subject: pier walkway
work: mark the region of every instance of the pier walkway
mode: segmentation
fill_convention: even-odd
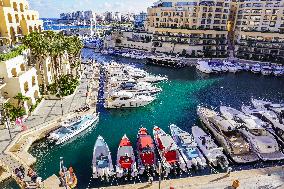
[[[231,172],[229,176],[225,173],[216,174],[177,179],[167,180],[162,180],[160,189],[170,189],[171,187],[175,189],[233,189],[232,184],[234,180],[239,180],[239,185],[238,189],[284,189],[284,166],[279,166],[277,167],[264,168]],[[159,182],[153,182],[153,184],[145,183],[140,183],[128,185],[114,186],[110,187],[106,187],[106,189],[159,189]]]
[[[27,174],[27,169],[37,161],[28,151],[33,142],[43,137],[49,131],[57,127],[59,122],[62,120],[62,109],[63,108],[64,117],[73,113],[77,109],[88,103],[89,105],[93,105],[91,109],[93,111],[96,107],[96,103],[98,83],[98,74],[93,74],[93,72],[89,72],[90,65],[85,65],[84,68],[79,87],[73,96],[62,100],[44,100],[40,105],[38,111],[29,117],[25,121],[24,125],[29,129],[23,132],[19,126],[15,126],[9,130],[11,130],[11,134],[12,140],[10,139],[10,135],[8,129],[4,128],[0,128],[0,183],[6,180],[12,176],[15,180],[16,178],[14,174],[12,172],[22,164],[25,168]],[[30,179],[26,174],[23,180],[29,183]],[[91,95],[87,96],[88,88]],[[47,181],[53,180],[56,177],[53,176],[53,178]],[[19,184],[21,183],[18,179],[17,181]],[[95,75],[95,78],[90,77]],[[63,104],[61,109],[61,102]],[[36,186],[31,186],[32,188]]]

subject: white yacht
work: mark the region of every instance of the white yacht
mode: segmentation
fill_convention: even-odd
[[[252,150],[252,148],[250,144],[245,137],[240,131],[235,128],[237,127],[233,125],[229,121],[224,118],[220,116],[214,111],[207,108],[202,107],[198,107],[197,112],[197,113],[201,120],[208,129],[212,132],[216,139],[223,147],[226,153],[237,163],[245,163],[254,162],[258,160],[259,159],[257,155]]]
[[[261,72],[261,68],[260,64],[256,64],[251,67],[251,72],[256,73],[260,73]]]
[[[109,180],[110,177],[114,175],[114,170],[111,155],[111,153],[107,144],[101,136],[98,136],[98,137],[95,143],[93,154],[93,163],[92,161],[93,169],[93,178],[99,178]]]
[[[120,85],[120,89],[123,90],[131,92],[137,94],[143,94],[147,95],[151,94],[152,95],[161,92],[162,90],[161,88],[153,86],[152,85],[151,83],[143,82],[135,82],[137,83],[129,82],[124,82]]]
[[[146,95],[135,95],[134,93],[121,90],[122,91],[115,92],[112,94],[109,95],[111,96],[107,99],[106,100],[105,104],[105,108],[133,108],[138,107],[145,106],[149,104],[155,100],[155,97],[150,96]]]
[[[223,62],[226,67],[227,67],[228,71],[232,73],[236,73],[238,71],[238,67],[237,69],[236,64],[235,66],[232,62],[228,61],[225,61]]]
[[[202,72],[205,73],[209,74],[210,73],[214,73],[214,71],[213,71],[211,66],[210,66],[208,61],[207,61],[201,60],[203,61],[198,61],[196,66],[196,70],[197,69]]]
[[[119,145],[117,153],[116,168],[116,176],[119,178],[126,176],[136,177],[138,175],[138,171],[136,163],[136,161],[133,148],[131,143],[127,136],[125,135],[124,135],[121,140]]]
[[[167,77],[163,76],[159,76],[149,75],[145,76],[147,77],[139,78],[136,80],[139,82],[143,82],[156,83],[164,81],[167,81],[168,79]]]
[[[257,108],[266,109],[274,112],[276,115],[278,119],[281,124],[284,124],[284,103],[282,104],[273,103],[268,101],[253,99],[252,98],[252,103],[256,109]]]
[[[251,69],[249,64],[248,63],[246,64],[242,64],[242,70],[247,71],[249,71]]]
[[[267,65],[265,66],[263,66],[261,70],[262,75],[271,75],[273,71],[271,67]]]
[[[171,125],[170,126],[171,134],[173,138],[176,143],[180,148],[180,151],[182,156],[186,163],[188,168],[190,168],[195,167],[196,169],[203,168],[206,166],[206,160],[203,156],[199,149],[198,150],[197,144],[194,139],[193,136],[188,133],[189,132],[184,131],[175,125],[173,124]]]
[[[242,106],[242,110],[245,114],[249,115],[253,115],[257,117],[263,121],[268,123],[271,128],[272,129],[267,128],[270,130],[275,133],[275,134],[282,143],[284,143],[284,125],[282,120],[280,120],[276,113],[274,111],[263,108],[254,108],[250,106]]]
[[[284,155],[281,151],[278,145],[277,141],[271,133],[270,133],[262,126],[264,123],[260,121],[258,122],[259,124],[256,123],[256,119],[257,120],[254,116],[250,115],[246,115],[242,112],[230,107],[220,106],[220,110],[224,117],[230,121],[233,122],[233,125],[237,126],[239,130],[243,133],[250,142],[253,150],[258,154],[259,158],[260,158],[265,161],[270,160],[280,160],[284,159]]]
[[[222,63],[218,62],[210,61],[209,64],[211,67],[213,72],[214,72],[218,73],[223,72],[222,67]]]
[[[201,151],[202,151],[204,155],[207,159],[209,163],[215,167],[219,166],[223,169],[225,169],[228,167],[229,163],[227,157],[224,155],[222,147],[218,147],[216,143],[215,143],[210,135],[205,133],[201,128],[197,126],[193,126],[192,129],[192,134]]]
[[[79,116],[78,116],[68,119],[61,123],[60,128],[50,133],[48,137],[48,140],[55,143],[57,145],[64,143],[74,138],[80,134],[88,128],[97,123],[99,119],[99,114],[87,114],[89,115]]]

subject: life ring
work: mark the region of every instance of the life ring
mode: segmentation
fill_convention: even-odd
[[[66,184],[72,189],[76,187],[78,182],[76,175],[75,175],[72,167],[70,167],[68,173],[66,177]],[[73,182],[70,182],[71,181]]]

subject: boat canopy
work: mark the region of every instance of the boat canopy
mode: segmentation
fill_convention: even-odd
[[[132,146],[130,140],[128,138],[124,137],[125,138],[121,138],[123,139],[121,140],[119,145],[120,147],[127,146]]]
[[[139,140],[140,144],[139,148],[141,149],[146,148],[154,148],[153,140],[152,140],[151,136],[147,135],[143,136],[140,136]]]

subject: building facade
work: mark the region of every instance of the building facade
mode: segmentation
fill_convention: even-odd
[[[240,58],[256,60],[265,61],[270,61],[275,62],[284,63],[284,0],[257,1],[241,0],[238,3],[238,8],[236,14],[235,36],[236,40],[236,50],[236,56]]]
[[[3,104],[8,101],[17,106],[17,100],[12,97],[16,96],[19,92],[20,93],[25,96],[30,98],[29,101],[25,102],[24,107],[27,114],[31,106],[35,104],[37,99],[41,98],[38,82],[37,74],[37,70],[33,67],[28,65],[28,58],[29,54],[28,49],[22,53],[23,54],[5,61],[0,61],[0,77],[4,84],[6,85],[0,89],[1,95],[0,93],[0,98]]]
[[[33,10],[29,10],[29,5],[27,0],[0,0],[0,40],[1,44],[0,45],[15,43],[24,35],[26,35],[34,31],[41,31],[43,23],[40,19],[39,21],[39,16],[38,12]]]

